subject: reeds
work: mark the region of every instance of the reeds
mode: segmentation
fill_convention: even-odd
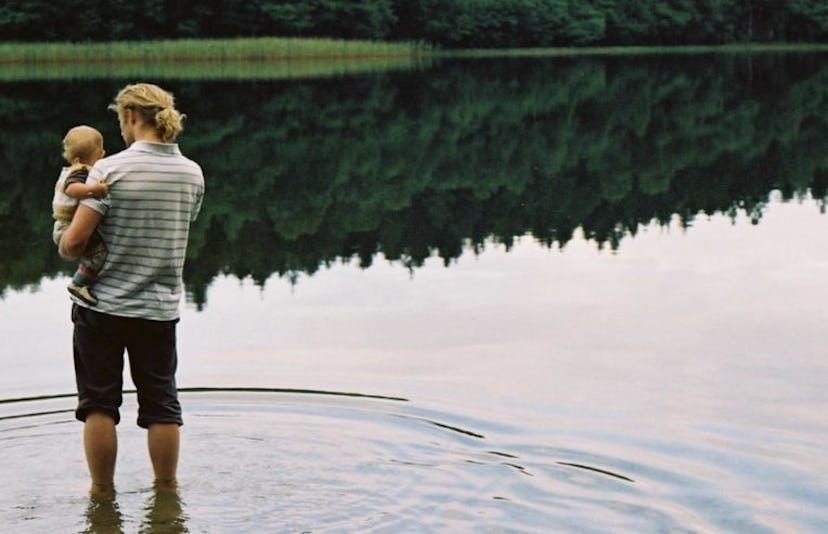
[[[428,51],[430,46],[422,43],[394,43],[352,40],[289,38],[242,38],[238,39],[184,39],[180,40],[58,43],[0,43],[0,63],[36,63],[137,61],[150,62],[209,61],[264,61],[280,59],[318,59],[416,56]]]
[[[0,65],[0,81],[82,79],[116,79],[139,78],[203,80],[238,80],[314,78],[420,68],[425,68],[430,64],[427,58],[388,57],[382,58],[277,60],[264,62],[252,61],[146,62],[142,61],[85,63],[79,62],[45,63],[17,63]]]
[[[828,44],[738,44],[718,46],[548,48],[447,50],[416,42],[383,42],[318,38],[270,38],[205,39],[66,43],[38,43],[0,42],[0,80],[87,78],[125,78],[139,76],[159,78],[218,79],[286,78],[327,76],[353,73],[424,67],[441,58],[547,57],[576,56],[791,52],[827,52]]]
[[[429,62],[430,45],[419,43],[391,43],[326,39],[278,38],[246,38],[242,39],[225,39],[64,43],[0,43],[0,80],[87,78],[122,78],[140,76],[159,78],[216,79],[277,78],[318,77],[360,72],[419,67]]]

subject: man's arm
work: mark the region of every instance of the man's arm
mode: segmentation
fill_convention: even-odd
[[[102,215],[93,209],[82,204],[79,205],[71,223],[68,228],[64,231],[59,244],[59,253],[61,257],[67,260],[76,260],[81,256],[86,247],[88,241],[97,226],[102,219]]]

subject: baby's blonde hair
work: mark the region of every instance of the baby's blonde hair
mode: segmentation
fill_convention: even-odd
[[[119,91],[109,109],[117,112],[121,118],[127,109],[131,109],[138,113],[146,123],[154,127],[164,142],[173,142],[183,129],[182,121],[186,116],[175,109],[173,95],[154,84],[141,83],[127,85]]]
[[[94,128],[85,125],[81,125],[72,128],[68,131],[63,141],[63,145],[64,149],[63,156],[66,161],[71,164],[81,163],[91,165],[99,150],[103,150],[103,138],[100,132]]]

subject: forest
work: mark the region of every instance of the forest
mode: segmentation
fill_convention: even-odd
[[[0,8],[0,38],[4,41],[103,41],[267,36],[331,37],[353,39],[422,41],[449,48],[465,48],[632,45],[688,45],[767,42],[825,42],[828,38],[828,4],[823,0],[385,0],[228,0],[220,2],[196,2],[173,0],[5,0]]]
[[[183,151],[203,166],[209,187],[204,206],[192,233],[185,276],[191,303],[204,304],[207,287],[218,274],[230,274],[262,283],[274,275],[294,278],[339,261],[354,261],[366,267],[380,254],[413,270],[436,254],[447,264],[492,240],[510,245],[515,237],[530,234],[544,245],[565,247],[579,229],[600,248],[617,249],[644,224],[665,224],[677,217],[685,227],[703,214],[746,214],[758,223],[771,190],[791,199],[810,193],[823,205],[828,194],[828,68],[817,54],[755,56],[706,55],[683,58],[680,65],[671,57],[447,62],[430,70],[299,81],[167,81],[189,119],[181,143]],[[122,148],[116,119],[105,109],[122,80],[66,80],[57,82],[27,81],[4,83],[0,95],[0,184],[5,192],[0,202],[0,291],[35,285],[44,277],[67,273],[73,266],[59,259],[52,241],[50,199],[60,164],[60,141],[67,126],[89,122],[103,131],[110,154]]]

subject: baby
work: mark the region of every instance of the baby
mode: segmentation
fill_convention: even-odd
[[[75,126],[68,131],[63,141],[63,156],[69,166],[63,168],[56,183],[53,200],[53,216],[55,220],[53,231],[53,241],[58,244],[63,233],[71,222],[80,200],[86,198],[104,198],[108,192],[108,186],[101,181],[86,182],[91,166],[104,156],[103,139],[99,131],[89,126]],[[89,288],[94,281],[105,260],[107,251],[104,243],[96,231],[89,242],[75,274],[67,289],[71,294],[89,305],[97,305],[97,299]]]

